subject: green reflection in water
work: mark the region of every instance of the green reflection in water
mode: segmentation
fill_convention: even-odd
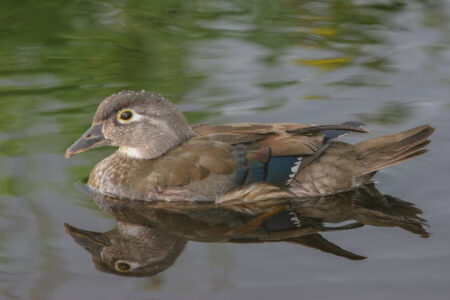
[[[359,117],[366,122],[371,123],[389,124],[393,124],[398,123],[407,119],[411,114],[413,112],[411,107],[408,104],[399,102],[389,102],[381,107],[378,111],[373,113],[367,114],[360,114]]]
[[[5,201],[0,202],[0,212],[4,218],[14,210],[14,220],[2,227],[10,236],[34,235],[29,247],[37,249],[20,272],[38,269],[41,273],[36,281],[22,283],[23,287],[4,291],[5,296],[12,298],[22,290],[36,298],[47,298],[60,282],[50,284],[57,274],[65,274],[63,257],[59,256],[53,240],[60,234],[57,219],[64,211],[58,204],[66,200],[91,210],[98,210],[89,197],[84,195],[73,186],[88,174],[94,163],[113,149],[102,149],[64,165],[62,156],[64,151],[89,125],[93,113],[100,100],[111,93],[124,89],[144,89],[157,91],[176,102],[196,98],[189,93],[204,88],[203,83],[211,76],[222,71],[222,64],[211,64],[199,71],[191,61],[199,45],[214,46],[217,40],[249,44],[264,53],[248,69],[256,65],[275,69],[285,67],[293,72],[306,73],[317,71],[321,74],[356,66],[374,72],[394,71],[388,56],[373,55],[369,48],[384,44],[391,29],[400,27],[395,22],[396,16],[407,10],[410,2],[418,6],[417,13],[423,14],[423,26],[440,29],[449,20],[442,11],[440,1],[384,1],[380,2],[340,0],[324,1],[261,0],[249,1],[182,1],[178,0],[156,1],[96,1],[28,0],[23,1],[5,0],[0,2],[0,109],[2,113],[0,120],[0,194]],[[296,75],[291,78],[262,78],[249,84],[271,94],[252,108],[255,112],[262,111],[274,111],[284,106],[286,101],[282,92],[306,82]],[[187,112],[189,120],[194,123],[220,116],[231,104],[239,104],[242,98],[228,97],[230,78],[219,78],[220,92],[224,97],[208,103],[208,111],[201,108]],[[368,121],[389,124],[401,122],[411,115],[409,107],[396,103],[382,106],[378,112],[361,115]],[[382,89],[383,85],[370,77],[355,76],[337,81],[333,85],[346,88],[371,86]],[[0,251],[0,264],[20,259],[14,256],[14,250],[1,246]],[[299,96],[303,100],[326,100],[328,93],[313,93]],[[25,225],[35,231],[25,235],[22,227],[16,226],[23,218],[30,221]],[[50,202],[43,198],[52,195],[47,191],[54,191],[75,200],[60,199],[54,195]],[[429,51],[437,56],[446,51],[449,47],[438,45]],[[65,168],[60,174],[57,169]]]

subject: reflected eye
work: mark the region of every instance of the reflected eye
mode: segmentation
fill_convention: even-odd
[[[118,113],[118,117],[119,121],[124,122],[126,122],[132,120],[133,116],[134,116],[134,112],[130,110],[123,110]]]
[[[122,261],[119,261],[115,263],[115,267],[116,271],[122,272],[126,272],[130,270],[131,269],[131,265],[127,263]]]

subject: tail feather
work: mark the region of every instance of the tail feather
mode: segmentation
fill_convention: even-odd
[[[340,247],[334,244],[327,240],[319,234],[315,233],[316,234],[312,234],[284,240],[293,243],[298,244],[320,250],[321,251],[343,257],[353,260],[361,260],[366,258],[366,257],[355,254]]]
[[[399,153],[392,158],[396,159],[402,157],[404,157],[414,153],[428,145],[431,141],[430,140],[426,140],[422,142],[417,144],[417,145],[411,147],[404,151],[400,153]]]
[[[428,151],[422,148],[429,144],[428,137],[434,132],[434,128],[429,125],[424,125],[400,133],[378,137],[367,140],[355,145],[356,154],[361,162],[363,167],[361,175],[367,174],[395,164],[397,164],[421,155]]]
[[[425,153],[428,152],[428,149],[422,149],[425,145],[429,144],[429,140],[427,142],[414,147],[404,152],[398,154],[392,157],[392,159],[387,161],[385,164],[382,164],[377,166],[378,168],[374,170],[368,170],[368,172],[370,172],[378,170],[389,166],[392,165],[403,162],[416,157]]]

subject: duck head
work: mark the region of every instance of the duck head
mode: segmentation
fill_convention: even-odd
[[[78,244],[84,248],[91,254],[95,267],[100,271],[118,275],[135,277],[150,276],[154,275],[163,271],[172,265],[183,250],[187,241],[184,239],[151,227],[119,222],[116,228],[103,233],[94,232],[80,229],[72,226],[68,224],[64,224],[65,230],[74,240]]]
[[[66,158],[88,150],[106,145],[119,146],[119,151],[128,156],[139,159],[150,159],[158,157],[195,135],[184,116],[175,105],[157,93],[145,92],[123,91],[108,97],[101,102],[94,116],[92,125],[65,153]]]

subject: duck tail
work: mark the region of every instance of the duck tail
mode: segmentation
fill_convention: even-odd
[[[355,145],[355,149],[362,166],[362,171],[360,175],[369,174],[386,167],[400,163],[418,156],[428,151],[429,150],[423,148],[430,143],[429,136],[434,132],[434,128],[427,124],[400,133],[373,138],[359,143]]]

